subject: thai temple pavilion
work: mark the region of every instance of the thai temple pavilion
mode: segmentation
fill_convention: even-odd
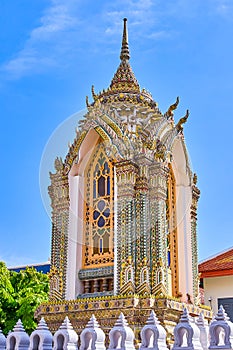
[[[127,22],[125,18],[119,66],[108,88],[97,94],[92,86],[93,102],[86,101],[88,111],[79,124],[76,137],[68,152],[64,162],[60,157],[55,160],[55,173],[50,174],[52,184],[49,188],[52,210],[52,242],[50,284],[50,302],[39,307],[37,317],[44,316],[51,329],[57,329],[67,314],[75,329],[81,329],[94,313],[103,329],[111,329],[122,310],[130,325],[137,328],[144,325],[152,309],[167,328],[174,326],[182,310],[182,303],[186,302],[191,314],[196,315],[200,313],[198,284],[197,245],[197,204],[200,192],[196,186],[197,178],[191,169],[184,139],[183,124],[187,121],[189,113],[175,122],[174,111],[178,107],[179,99],[163,114],[149,92],[141,89],[129,63],[130,57],[127,34]],[[210,311],[203,309],[205,316],[210,318]]]

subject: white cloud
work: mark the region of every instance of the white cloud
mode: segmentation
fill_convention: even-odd
[[[152,32],[146,36],[148,37],[146,38],[151,39],[161,39],[166,38],[171,36],[171,33],[168,31],[163,30],[160,30]]]
[[[130,26],[138,26],[143,24],[143,27],[148,25],[149,22],[154,23],[155,19],[153,15],[153,7],[155,3],[150,0],[143,0],[145,1],[137,0],[119,0],[114,2],[108,3],[105,9],[106,13],[105,17],[109,24],[109,28],[106,32],[114,34],[115,32],[114,28],[119,28],[119,24],[122,23],[122,19],[125,17],[129,18],[130,22]],[[120,28],[118,31],[121,30],[121,25]],[[119,11],[118,9],[122,9]]]
[[[62,36],[66,36],[65,33],[75,28],[78,22],[76,17],[72,12],[72,1],[53,0],[50,7],[45,10],[43,15],[40,19],[40,25],[32,30],[27,41],[26,41],[23,49],[16,54],[14,58],[13,58],[2,66],[1,70],[6,72],[10,78],[18,78],[31,72],[40,72],[48,67],[50,68],[58,65],[59,61],[57,55],[58,45],[57,47],[58,37],[62,47]],[[66,45],[63,45],[64,50],[67,49]]]
[[[203,11],[203,2],[200,0],[193,1],[189,0],[169,0],[165,2],[161,0],[117,0],[113,2],[105,1],[100,2],[98,7],[95,11],[87,10],[88,6],[92,5],[91,0],[51,0],[49,7],[45,9],[43,15],[39,20],[39,25],[31,30],[22,50],[14,54],[12,59],[0,66],[1,73],[6,73],[7,77],[15,79],[31,74],[36,74],[59,67],[72,64],[71,56],[77,55],[77,51],[82,53],[89,51],[96,52],[102,49],[102,44],[107,42],[109,52],[113,52],[113,46],[121,35],[122,27],[122,19],[127,16],[129,23],[129,32],[130,40],[136,40],[139,42],[145,39],[157,40],[166,38],[170,40],[174,35],[177,36],[173,29],[173,22],[179,18],[189,18],[197,16],[201,8]],[[211,0],[207,0],[205,6],[220,13],[228,12],[231,6],[229,0],[216,0],[211,4]]]
[[[67,6],[62,5],[58,5],[56,4],[47,10],[47,12],[41,19],[41,26],[38,27],[34,29],[31,33],[31,40],[37,39],[41,40],[45,40],[49,39],[49,37],[55,33],[71,28],[76,24],[76,20],[75,19],[69,12],[69,10]]]
[[[83,42],[86,50],[96,52],[105,40],[103,34],[108,35],[108,44],[111,51],[111,45],[117,35],[120,35],[122,28],[122,19],[128,16],[131,28],[141,27],[142,31],[146,28],[149,29],[149,23],[154,23],[153,13],[152,9],[154,2],[150,0],[117,0],[114,2],[103,1],[97,12],[85,12],[88,14],[80,20],[82,5],[87,6],[85,2],[74,0],[51,0],[50,6],[44,10],[43,16],[39,20],[40,25],[31,30],[22,50],[14,54],[14,57],[0,67],[0,71],[6,73],[8,78],[15,79],[31,74],[36,74],[67,64],[67,54],[71,55],[75,55],[75,51],[82,49]],[[74,39],[76,44],[72,44]],[[95,42],[92,41],[94,36]],[[140,29],[140,36],[142,34]]]
[[[224,16],[225,17],[232,16],[233,12],[233,6],[232,1],[226,0],[217,0],[216,3],[216,12],[220,15]]]
[[[44,57],[35,49],[31,48],[27,48],[20,51],[15,59],[10,60],[4,67],[5,70],[10,74],[14,75],[14,77],[19,77],[28,71],[35,69],[36,66],[38,71],[40,71],[41,70],[43,66],[53,66],[57,63],[56,62],[52,57]]]
[[[7,267],[11,267],[24,266],[28,264],[29,265],[37,263],[38,261],[35,260],[35,258],[28,256],[23,256],[25,255],[20,256],[12,253],[3,253],[5,254],[0,254],[0,261],[2,261],[6,263]]]

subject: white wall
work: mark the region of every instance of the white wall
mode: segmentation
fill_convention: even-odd
[[[173,151],[173,155],[172,166],[176,182],[176,207],[177,221],[178,255],[179,281],[179,290],[182,294],[182,300],[186,302],[186,293],[190,294],[192,301],[193,299],[193,281],[192,258],[191,229],[190,209],[192,201],[192,196],[191,179],[189,169],[189,165],[186,157],[184,145],[182,139],[178,138],[174,143],[172,151]]]
[[[214,314],[218,311],[218,298],[222,298],[233,297],[233,276],[223,276],[221,277],[214,277],[204,278],[204,280],[205,302],[206,305],[210,305],[209,298],[212,298],[212,301],[211,301]]]
[[[78,277],[78,272],[82,267],[83,230],[83,210],[85,198],[85,189],[84,172],[89,160],[98,141],[99,136],[92,128],[85,138],[79,150],[79,160],[78,165],[74,163],[69,175],[69,192],[70,204],[68,236],[68,247],[67,266],[66,289],[66,293],[65,298],[68,300],[76,299],[77,295],[83,293],[83,286]]]

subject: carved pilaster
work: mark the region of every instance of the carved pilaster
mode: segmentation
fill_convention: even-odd
[[[84,283],[84,293],[89,293],[90,291],[90,281],[89,280],[85,280]]]
[[[171,166],[169,164],[169,173],[167,187],[168,187],[167,200],[167,214],[168,228],[169,234],[168,232],[169,256],[170,262],[169,262],[171,274],[171,279],[172,295],[177,296],[179,295],[179,279],[178,256],[178,248],[177,225],[177,217],[176,208],[177,204],[176,191],[176,184],[174,174]]]
[[[150,294],[151,290],[150,289],[149,277],[150,273],[149,268],[150,264],[149,260],[150,250],[150,229],[149,206],[149,202],[148,193],[149,189],[148,182],[148,173],[149,165],[151,162],[145,155],[141,154],[136,159],[139,168],[139,172],[136,180],[135,187],[135,203],[136,219],[135,223],[136,241],[136,246],[137,248],[135,254],[136,254],[135,265],[135,278],[136,292],[139,294]]]
[[[94,293],[100,292],[99,291],[99,280],[97,279],[95,279],[93,285],[93,289]]]
[[[55,163],[56,174],[50,173],[51,182],[51,186],[49,186],[49,194],[51,199],[52,215],[52,238],[51,261],[51,265],[53,273],[50,276],[50,299],[59,299],[64,298],[65,294],[66,282],[67,254],[68,232],[69,210],[69,191],[68,176],[63,174],[64,167],[61,159],[56,158]],[[53,282],[56,280],[56,283]]]
[[[103,279],[102,287],[104,292],[108,290],[108,283],[106,278]]]
[[[124,161],[116,163],[117,191],[117,251],[114,253],[117,254],[116,261],[117,259],[117,292],[123,291],[121,290],[127,283],[127,269],[130,267],[134,267],[130,264],[135,261],[135,226],[134,189],[137,175],[138,171],[138,166],[130,161]]]
[[[195,173],[193,177],[192,196],[192,204],[190,209],[191,221],[191,238],[192,254],[192,258],[193,280],[193,290],[194,302],[196,303],[200,302],[198,300],[199,290],[198,285],[199,287],[198,278],[198,261],[197,240],[197,212],[198,202],[200,195],[200,191],[196,185],[197,183],[197,177]]]
[[[152,278],[151,283],[153,293],[157,293],[159,292],[163,293],[167,293],[168,287],[167,264],[167,229],[166,210],[167,188],[167,184],[168,170],[167,166],[160,162],[154,162],[150,167],[149,183],[150,205],[150,215],[151,247],[150,245],[151,262],[150,266]]]

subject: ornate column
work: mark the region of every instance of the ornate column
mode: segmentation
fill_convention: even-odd
[[[100,280],[96,279],[94,281],[93,290],[94,288],[94,293],[100,292],[99,291],[99,281]]]
[[[51,199],[52,215],[52,238],[51,261],[51,270],[49,274],[50,280],[50,298],[59,300],[65,297],[66,281],[67,257],[68,232],[69,210],[69,191],[68,176],[64,174],[64,166],[61,159],[57,158],[56,157],[55,164],[56,173],[54,174],[50,173],[51,182],[51,186],[49,186],[49,194]]]
[[[103,281],[102,285],[103,291],[104,292],[108,290],[108,285],[107,278],[104,278]]]
[[[128,292],[126,284],[127,284],[127,268],[133,268],[135,274],[135,268],[134,264],[135,258],[135,230],[134,223],[135,219],[134,204],[134,189],[136,178],[138,171],[138,166],[130,161],[123,161],[116,163],[117,191],[117,232],[116,243],[117,247],[115,252],[115,258],[117,266],[117,284],[116,289],[117,293],[124,293]],[[133,277],[132,278],[131,290],[134,284]]]
[[[150,291],[149,277],[150,273],[149,268],[150,242],[149,208],[148,191],[149,190],[148,183],[148,167],[151,162],[144,154],[140,154],[136,160],[139,167],[139,173],[136,180],[135,189],[135,210],[136,218],[135,225],[136,241],[136,245],[137,249],[135,249],[136,258],[135,261],[135,281],[136,289],[137,293],[146,295],[144,293],[150,294],[151,290]]]
[[[90,281],[89,280],[85,280],[84,283],[84,293],[89,293],[90,291]]]
[[[197,210],[198,202],[200,195],[200,191],[196,185],[197,183],[197,176],[195,173],[193,177],[192,194],[192,203],[190,212],[191,216],[191,240],[192,258],[193,280],[193,291],[194,303],[197,304],[199,303],[199,288],[198,267],[198,261],[197,240]]]
[[[168,173],[169,171],[167,166],[162,162],[156,161],[150,166],[149,173],[150,214],[150,230],[151,234],[150,245],[150,267],[152,276],[151,283],[153,293],[161,292],[165,294],[168,292],[167,257],[167,238],[168,230],[166,216],[167,183]]]
[[[172,295],[179,297],[179,279],[178,256],[178,248],[177,225],[177,217],[176,208],[177,204],[176,189],[176,184],[174,175],[173,170],[170,163],[169,165],[169,171],[167,187],[168,187],[167,200],[167,213],[168,231],[169,231],[168,235],[169,251],[168,250],[169,256],[169,261],[171,276],[171,288],[170,290]]]

